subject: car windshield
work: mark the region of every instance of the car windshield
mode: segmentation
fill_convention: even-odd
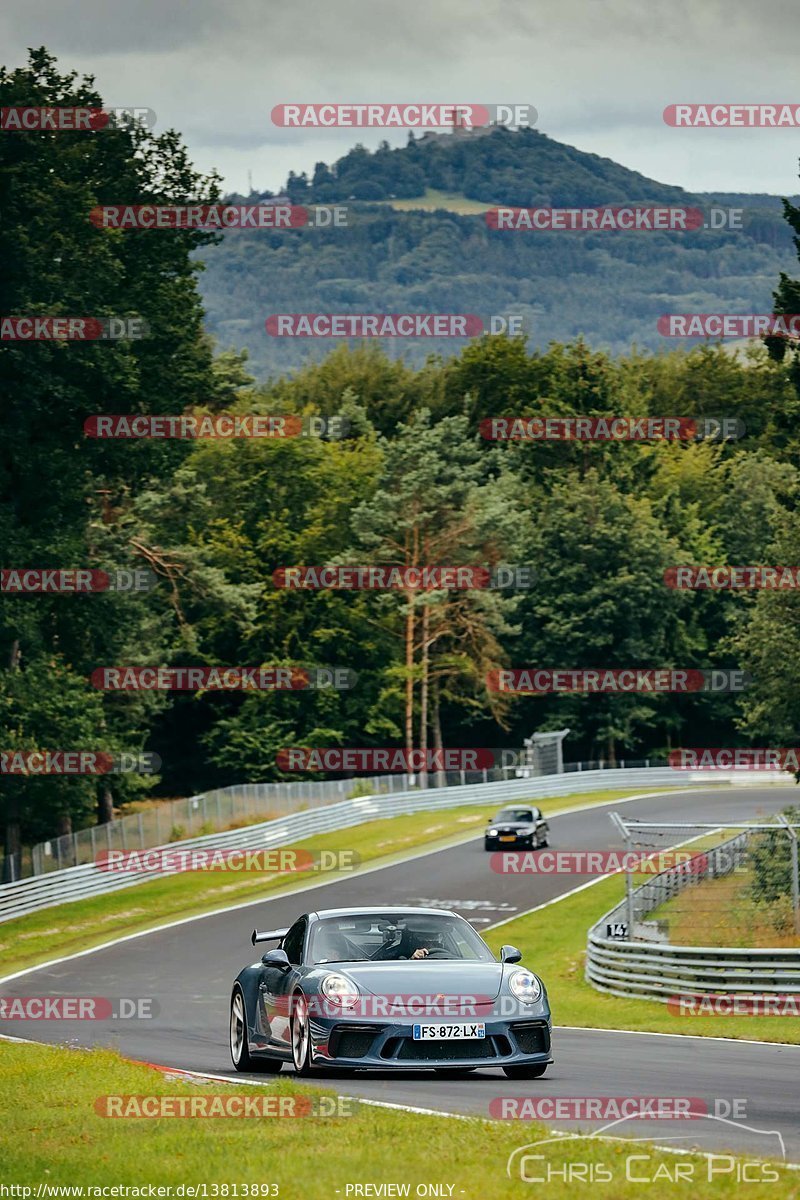
[[[406,913],[392,913],[324,918],[314,924],[309,956],[314,963],[373,961],[407,961],[418,951],[428,951],[422,958],[494,961],[494,957],[476,931],[463,919],[449,915]]]
[[[533,819],[531,810],[527,809],[509,808],[501,811],[495,819],[495,821],[518,821],[516,822],[531,821]]]

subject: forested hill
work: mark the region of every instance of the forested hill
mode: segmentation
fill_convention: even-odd
[[[347,228],[236,232],[202,253],[208,267],[201,281],[208,328],[223,348],[248,348],[253,372],[263,380],[321,358],[333,347],[331,340],[269,337],[264,318],[275,312],[455,312],[522,315],[531,347],[584,335],[592,344],[621,354],[634,345],[655,350],[665,347],[656,322],[663,312],[770,312],[775,281],[794,261],[791,232],[782,215],[779,196],[697,195],[651,179],[602,157],[577,150],[537,132],[497,129],[484,133],[411,137],[405,147],[370,152],[359,145],[333,165],[318,163],[311,177],[291,173],[285,189],[294,203],[345,203],[349,207]],[[489,229],[480,208],[497,205],[569,207],[632,202],[698,206],[731,205],[742,210],[741,229],[702,228],[691,232],[512,232]],[[384,343],[389,354],[419,365],[432,351],[450,357],[464,342],[397,339]],[[246,199],[270,198],[267,192]]]
[[[392,150],[385,142],[374,154],[359,145],[330,167],[318,162],[312,176],[290,174],[286,190],[295,203],[351,200],[381,200],[422,196],[427,188],[457,193],[488,204],[535,205],[587,205],[650,200],[665,203],[683,203],[688,197],[683,189],[659,183],[604,158],[575,149],[534,130],[509,131],[499,127],[488,132],[480,131],[410,136],[406,146]]]

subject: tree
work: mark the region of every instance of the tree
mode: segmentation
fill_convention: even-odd
[[[203,331],[192,251],[214,240],[209,234],[177,230],[126,232],[96,227],[88,218],[94,206],[105,203],[172,203],[215,200],[219,193],[216,180],[194,173],[175,132],[155,136],[135,125],[96,132],[7,134],[0,148],[0,253],[9,266],[0,280],[0,313],[18,315],[139,316],[149,325],[150,335],[140,341],[1,343],[0,366],[3,400],[0,416],[0,537],[19,567],[103,567],[109,544],[98,532],[117,523],[138,487],[150,477],[170,473],[186,454],[185,446],[167,443],[122,444],[85,439],[84,419],[102,411],[175,413],[198,401],[214,403],[216,396],[209,341]],[[148,605],[112,596],[28,597],[3,605],[0,615],[0,686],[9,697],[24,695],[31,714],[51,712],[53,690],[61,681],[72,697],[82,678],[84,712],[96,715],[91,728],[114,742],[124,737],[137,750],[148,732],[144,711],[134,703],[125,719],[119,718],[120,697],[101,697],[85,679],[96,666],[115,661],[132,646],[146,647],[151,628]],[[1,105],[103,107],[91,78],[60,73],[53,57],[43,48],[31,52],[26,67],[0,70]],[[6,842],[31,836],[47,821],[65,816],[64,796],[79,797],[71,818],[85,820],[85,783],[64,790],[51,780],[13,782],[16,817],[9,825]],[[138,558],[133,546],[116,541],[117,567]],[[85,726],[55,722],[52,735],[79,734]],[[108,816],[110,800],[106,780],[101,790],[101,815]],[[58,663],[55,676],[42,664]]]
[[[499,531],[500,496],[505,502],[503,517],[508,529],[513,529],[514,511],[507,488],[488,469],[465,416],[447,417],[434,424],[428,409],[421,409],[409,423],[399,427],[392,441],[382,440],[383,468],[374,493],[353,513],[353,530],[358,543],[367,550],[371,561],[405,569],[441,565],[495,565],[515,538]],[[390,678],[402,677],[404,696],[403,732],[407,752],[414,749],[415,686],[419,685],[419,749],[425,754],[429,746],[431,681],[434,685],[433,727],[439,739],[439,682],[457,671],[489,705],[496,701],[485,692],[485,671],[500,651],[498,634],[508,631],[508,616],[514,601],[495,593],[427,590],[410,585],[400,589],[404,650],[403,671],[393,670]],[[383,608],[395,608],[393,598],[383,598]]]

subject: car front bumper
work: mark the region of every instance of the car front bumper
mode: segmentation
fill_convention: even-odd
[[[311,1021],[312,1058],[317,1062],[354,1069],[403,1069],[408,1070],[538,1064],[552,1062],[550,1017],[539,1015],[521,1016],[511,1019],[485,1019],[485,1039],[413,1040],[413,1027],[421,1019],[357,1020]],[[435,1020],[422,1018],[425,1024],[436,1024]]]

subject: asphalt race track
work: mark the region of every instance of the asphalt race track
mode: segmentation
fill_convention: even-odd
[[[150,1021],[0,1022],[0,1033],[39,1041],[112,1046],[131,1058],[234,1077],[228,1051],[228,1004],[232,979],[254,955],[249,939],[251,929],[287,926],[301,912],[332,906],[386,904],[435,904],[458,911],[481,930],[572,890],[590,877],[570,875],[512,876],[492,872],[480,838],[469,842],[274,899],[163,929],[48,967],[34,969],[2,985],[3,996],[62,995],[156,998],[160,1012]],[[800,1162],[800,1047],[593,1030],[557,1028],[554,1033],[554,1064],[542,1080],[510,1081],[498,1070],[482,1071],[462,1079],[446,1079],[428,1072],[356,1075],[319,1079],[344,1094],[442,1111],[488,1116],[491,1099],[506,1096],[689,1096],[706,1100],[747,1098],[746,1119],[734,1125],[715,1120],[626,1122],[607,1133],[712,1149],[725,1147],[755,1154],[782,1156],[777,1137],[761,1131],[780,1131],[789,1161]],[[754,820],[782,809],[790,801],[786,789],[731,787],[650,796],[621,806],[628,817],[719,822]],[[550,845],[557,849],[623,848],[608,815],[618,803],[552,818]],[[543,911],[535,920],[558,921],[558,907]],[[672,842],[686,840],[681,830]]]

